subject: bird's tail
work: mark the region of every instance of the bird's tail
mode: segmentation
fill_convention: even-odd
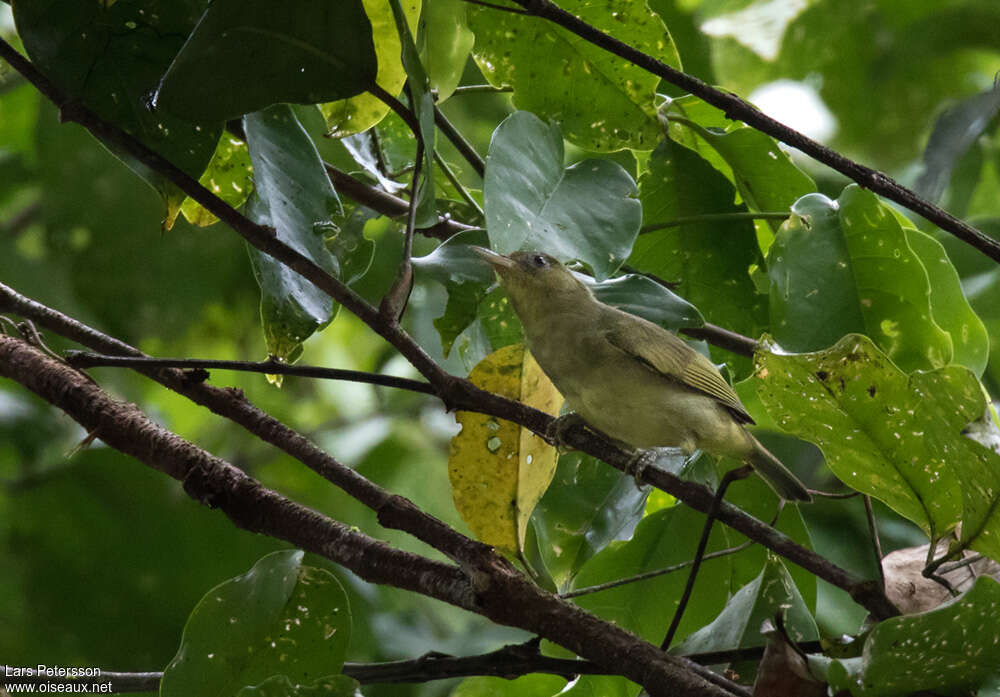
[[[793,474],[770,452],[758,441],[751,436],[753,443],[753,449],[748,457],[748,461],[759,475],[763,478],[780,497],[790,501],[812,502],[812,497],[801,481]]]

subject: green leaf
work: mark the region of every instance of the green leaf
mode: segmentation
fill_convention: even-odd
[[[776,529],[807,549],[813,549],[813,527],[807,527],[800,506],[786,506],[780,509],[780,502],[770,486],[760,477],[749,477],[730,487],[726,494],[726,501],[759,520],[773,520],[777,515]],[[755,544],[732,555],[732,591],[734,592],[757,576],[770,563],[769,551],[759,545]],[[794,564],[785,568],[807,608],[815,609],[817,602],[817,579],[813,574]],[[740,464],[730,459],[722,458],[717,461],[715,467],[716,479],[707,483],[714,488],[724,472]],[[749,539],[733,531],[727,531],[731,546],[742,544]],[[787,463],[784,450],[778,450],[769,442],[765,442],[766,446]],[[767,414],[761,407],[760,412],[764,418]],[[751,411],[752,416],[757,420],[757,412]],[[758,432],[762,426],[758,420]]]
[[[627,274],[622,276],[597,282],[588,276],[579,276],[590,288],[600,301],[646,319],[669,329],[677,330],[681,328],[703,326],[704,320],[697,308],[662,285],[638,274]]]
[[[763,328],[765,298],[757,292],[749,274],[749,266],[760,263],[760,252],[752,223],[746,220],[725,222],[696,222],[639,235],[628,263],[638,269],[678,283],[677,293],[696,306],[708,321],[749,336],[759,336]],[[649,157],[649,171],[640,178],[639,186],[645,225],[670,222],[676,218],[712,213],[738,212],[744,209],[733,204],[735,193],[733,185],[707,162],[689,149],[666,140]],[[739,375],[749,373],[749,361],[725,352],[713,353],[717,361],[726,360]]]
[[[329,676],[307,684],[293,683],[287,676],[279,675],[267,679],[258,685],[245,687],[237,693],[237,697],[355,697],[359,692],[360,685],[358,681],[345,675]]]
[[[991,89],[960,101],[940,114],[933,128],[923,155],[923,171],[914,186],[916,192],[930,201],[938,201],[948,185],[953,171],[959,160],[980,136],[1000,108],[1000,83],[995,82]]]
[[[850,261],[850,253],[840,224],[838,204],[821,194],[809,194],[796,202],[792,208],[793,215],[780,229],[768,252],[768,272],[770,280],[770,298],[771,330],[777,343],[788,351],[808,351],[829,347],[846,334],[865,330],[865,319]]]
[[[633,245],[641,220],[641,206],[635,198],[635,183],[620,165],[608,160],[586,160],[563,169],[563,142],[557,125],[544,123],[531,113],[517,112],[503,121],[494,133],[490,147],[483,190],[488,230],[493,249],[504,254],[523,248],[543,250],[562,260],[578,259],[591,267],[597,280],[604,280],[621,265]]]
[[[953,355],[952,337],[935,322],[931,299],[932,287],[921,257],[912,250],[905,232],[893,214],[874,195],[851,184],[835,203],[819,194],[804,197],[792,208],[796,216],[783,226],[769,252],[768,271],[771,283],[771,323],[777,342],[789,352],[822,349],[848,332],[863,332],[873,339],[899,367],[906,371],[934,368],[949,364]],[[942,298],[954,299],[958,291],[946,279],[945,272],[935,268],[934,278],[942,282]],[[980,361],[978,344],[964,352]],[[936,253],[925,244],[920,247],[929,255]],[[960,324],[972,323],[966,316]],[[940,256],[933,263],[940,265]]]
[[[758,395],[770,414],[784,430],[819,445],[833,474],[854,489],[872,495],[921,527],[933,540],[950,531],[961,519],[963,539],[974,540],[973,547],[991,556],[1000,553],[995,539],[1000,529],[994,508],[1000,487],[1000,456],[961,434],[969,423],[981,417],[987,405],[975,375],[961,366],[950,366],[929,372],[903,373],[866,337],[851,334],[827,351],[794,355],[763,352],[757,354]]]
[[[244,204],[253,190],[252,163],[245,143],[227,134],[223,134],[209,163],[199,179],[199,183],[234,208],[238,208]],[[185,198],[180,210],[189,222],[202,227],[214,224],[219,219],[191,198]]]
[[[473,6],[468,8],[470,27],[477,37],[473,54],[485,77],[495,86],[508,85],[514,87],[514,102],[517,108],[534,112],[561,125],[567,140],[585,149],[608,152],[629,148],[650,151],[661,137],[662,131],[655,114],[654,99],[658,78],[549,22],[539,21],[533,17]],[[657,15],[651,12],[645,2],[618,0],[596,3],[585,0],[567,0],[559,6],[586,22],[679,69],[680,61],[669,33]]]
[[[248,207],[248,215],[257,222],[274,228],[279,239],[309,258],[329,273],[338,277],[352,256],[346,250],[345,230],[335,226],[331,218],[341,213],[339,201],[330,183],[314,145],[288,105],[278,105],[245,117],[244,124],[253,165],[256,189]],[[293,270],[269,256],[249,247],[255,275],[261,288],[261,313],[269,354],[290,361],[298,357],[302,342],[315,331],[331,321],[338,307],[329,296]],[[341,240],[339,258],[330,252],[326,238],[332,235]],[[371,249],[361,238],[353,240],[357,247]]]
[[[398,95],[406,80],[406,74],[401,59],[402,46],[391,6],[384,0],[363,0],[364,8],[370,21],[377,63],[376,83],[392,95]],[[368,93],[363,93],[350,98],[321,104],[320,108],[333,137],[339,138],[364,132],[381,121],[390,112],[390,108],[378,98]],[[409,26],[414,27],[420,15],[421,0],[404,0],[402,4]]]
[[[697,127],[696,132],[700,139],[716,152],[725,166],[720,168],[735,185],[741,198],[749,210],[757,212],[787,211],[798,198],[816,190],[813,180],[794,165],[788,155],[773,138],[753,128],[739,125],[722,132],[716,129]],[[780,224],[776,221],[769,221],[775,231]],[[705,155],[704,148],[698,148],[699,153]]]
[[[204,4],[195,0],[163,1],[159,0],[113,3],[41,0],[37,2],[19,2],[14,13],[18,31],[28,54],[37,67],[72,99],[81,101],[103,119],[130,133],[191,176],[198,177],[211,157],[222,130],[210,119],[181,120],[170,114],[150,111],[148,97],[193,25]],[[165,228],[171,228],[185,195],[163,176],[109,144],[111,150],[160,193],[166,205]]]
[[[679,504],[647,516],[639,523],[631,540],[621,543],[612,543],[585,564],[573,582],[574,589],[591,586],[690,561],[693,557],[704,523],[704,516]],[[687,577],[687,568],[682,570],[577,598],[577,604],[657,644],[661,642],[677,605]],[[724,606],[730,590],[731,563],[727,556],[706,561],[699,576],[678,632],[681,639],[714,618]],[[714,526],[708,549],[712,551],[727,547],[726,536],[720,526]]]
[[[512,679],[494,677],[480,676],[465,679],[451,692],[449,697],[550,697],[560,694],[566,685],[566,679],[559,676],[539,674],[531,674]]]
[[[375,80],[377,66],[370,25],[361,0],[342,0],[332,3],[314,3],[301,0],[276,4],[267,0],[213,0],[163,77],[155,97],[155,105],[187,119],[214,122],[235,118],[279,102],[308,104],[350,97],[366,90]]]
[[[974,688],[985,682],[995,683],[996,668],[1000,660],[1000,586],[993,578],[985,576],[977,579],[973,588],[963,595],[933,610],[919,614],[892,618],[879,623],[866,640],[859,672],[857,662],[834,661],[843,671],[829,670],[828,677],[835,691],[849,689],[852,694],[865,697],[878,697],[884,695],[905,695],[923,691],[952,691],[962,688]]]
[[[907,243],[920,260],[928,275],[931,290],[930,295],[931,308],[935,322],[950,335],[953,349],[952,362],[965,366],[981,377],[988,363],[990,342],[984,323],[971,307],[963,292],[958,275],[940,242],[925,233],[910,227],[903,227]]]
[[[263,558],[247,573],[216,586],[203,597],[187,620],[179,650],[164,672],[159,692],[162,697],[203,695],[213,697],[236,694],[243,686],[256,685],[273,676],[285,676],[295,683],[309,683],[321,676],[339,674],[350,639],[351,617],[344,589],[333,575],[323,569],[302,564],[304,552],[292,550],[272,553]],[[257,694],[274,694],[270,688]]]
[[[639,488],[631,476],[621,472],[590,456],[577,452],[569,452],[560,457],[552,483],[539,502],[532,519],[539,543],[539,549],[548,572],[560,588],[564,588],[586,562],[613,540],[629,538],[642,516],[648,492]]]
[[[462,0],[426,0],[421,14],[417,41],[421,60],[427,71],[431,87],[437,91],[437,102],[441,103],[450,97],[459,83],[469,55],[476,38],[468,26],[466,10],[467,4]]]
[[[782,612],[791,638],[796,641],[813,641],[819,638],[817,626],[783,563],[776,557],[769,554],[767,564],[757,577],[734,594],[720,614],[710,623],[697,630],[678,646],[672,649],[672,653],[682,655],[720,651],[765,645],[765,639],[761,633],[762,623]]]

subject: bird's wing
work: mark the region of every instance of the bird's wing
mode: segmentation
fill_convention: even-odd
[[[713,398],[729,410],[739,422],[753,424],[754,422],[732,388],[720,374],[711,361],[665,329],[648,322],[630,322],[627,332],[618,326],[606,332],[605,337],[612,345],[641,362],[653,371]]]

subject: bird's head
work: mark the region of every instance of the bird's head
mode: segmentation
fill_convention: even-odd
[[[582,294],[590,295],[589,289],[565,266],[549,254],[536,251],[518,251],[505,256],[481,247],[472,248],[491,265],[500,277],[514,305],[514,309],[523,317],[523,312],[536,304],[557,302],[563,298],[569,300]]]

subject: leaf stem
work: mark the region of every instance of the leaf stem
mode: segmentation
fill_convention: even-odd
[[[581,588],[558,594],[562,599],[570,599],[611,589],[621,586],[653,578],[680,570],[693,565],[695,560],[691,559],[674,565],[601,584]],[[751,539],[740,545],[710,553],[704,554],[703,560],[709,560],[737,553],[755,544]]]
[[[498,87],[490,84],[479,84],[475,85],[469,85],[456,87],[452,95],[457,95],[481,93],[493,93],[497,94],[513,92],[513,88],[508,86],[502,86]]]
[[[434,155],[437,164],[465,202],[476,211],[481,218],[485,217],[484,212],[478,203],[459,180],[449,164],[443,158],[438,150],[435,150]]]
[[[435,124],[454,146],[481,178],[485,177],[485,162],[470,143],[447,118],[439,107],[435,103],[434,108]]]

